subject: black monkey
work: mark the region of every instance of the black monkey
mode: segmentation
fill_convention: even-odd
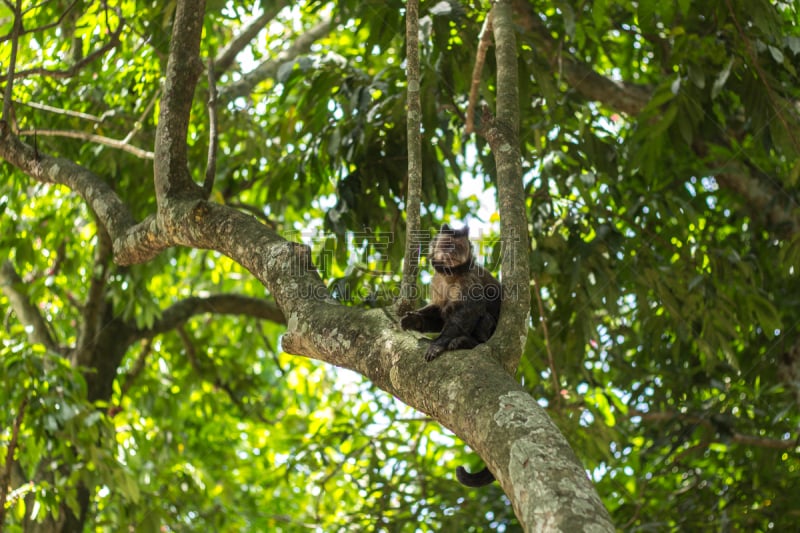
[[[431,243],[429,260],[435,271],[431,286],[432,295],[430,304],[418,310],[407,313],[401,320],[401,328],[425,332],[440,332],[428,348],[425,357],[426,361],[431,361],[445,351],[472,348],[489,340],[496,327],[500,311],[502,290],[499,282],[486,270],[475,263],[467,227],[455,231],[445,223]],[[458,480],[464,485],[476,487],[490,484],[495,478],[488,468],[473,474],[467,472],[462,466],[456,471]]]

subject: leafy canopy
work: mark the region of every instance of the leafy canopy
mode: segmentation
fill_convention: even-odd
[[[521,139],[532,242],[533,321],[518,376],[550,412],[585,465],[618,526],[623,529],[791,529],[796,522],[800,372],[800,241],[798,231],[800,13],[796,3],[722,0],[551,2],[515,2],[520,41]],[[76,482],[97,488],[89,522],[94,529],[236,530],[361,529],[509,531],[519,528],[498,486],[467,493],[449,478],[467,454],[458,441],[349,374],[280,352],[281,325],[238,316],[194,316],[178,330],[137,341],[126,351],[110,399],[90,406],[82,373],[28,340],[20,319],[7,312],[2,335],[2,443],[7,448],[18,409],[27,400],[16,459],[30,478],[44,455],[64,465],[49,480],[19,490],[9,500],[8,530],[18,531],[27,506],[39,520],[62,502],[77,510]],[[288,236],[309,242],[332,294],[351,305],[386,305],[396,286],[403,254],[406,159],[403,2],[208,2],[201,55],[220,59],[227,45],[260,13],[274,14],[229,67],[217,72],[219,156],[212,200],[245,209]],[[107,180],[140,218],[154,211],[151,156],[175,3],[129,0],[118,2],[22,2],[26,32],[20,36],[13,93],[15,117],[24,140],[43,152],[79,162]],[[464,115],[479,31],[488,6],[480,2],[422,2],[423,228],[466,219],[481,223],[490,241],[497,221],[481,202],[493,189],[494,163],[483,140],[463,134]],[[59,344],[73,345],[81,335],[81,304],[90,296],[94,251],[102,245],[95,219],[81,199],[63,187],[38,184],[5,164],[0,189],[0,243]],[[106,289],[115,314],[146,330],[177,300],[224,292],[264,297],[264,289],[236,264],[212,253],[172,248],[145,265],[111,269]],[[194,179],[202,182],[209,139],[206,83],[201,83],[193,102],[189,160]],[[491,56],[480,80],[480,95],[491,107],[495,82]],[[14,19],[7,4],[0,5],[0,35],[10,36]],[[291,47],[316,30],[312,44],[299,51]],[[463,176],[476,176],[477,191],[461,186]],[[12,47],[2,46],[0,60],[7,70]],[[499,255],[499,244],[486,251],[490,262]]]

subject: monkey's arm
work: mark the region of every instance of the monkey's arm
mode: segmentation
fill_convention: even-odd
[[[401,320],[401,327],[405,330],[413,330],[423,332],[437,332],[441,331],[444,324],[441,314],[441,308],[436,305],[430,304],[420,309],[407,313]]]

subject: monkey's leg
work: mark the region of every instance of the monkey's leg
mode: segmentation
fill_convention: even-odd
[[[447,316],[441,333],[433,342],[426,352],[426,361],[430,361],[437,357],[443,352],[449,350],[473,348],[480,343],[472,334],[485,309],[485,305],[481,302],[468,302],[456,309]]]
[[[484,343],[490,339],[496,328],[497,322],[494,316],[489,313],[486,313],[480,317],[472,334],[472,337],[479,343]]]

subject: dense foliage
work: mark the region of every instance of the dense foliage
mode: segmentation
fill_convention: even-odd
[[[518,376],[555,420],[584,464],[618,527],[624,530],[700,529],[789,530],[797,523],[800,380],[800,126],[800,6],[795,2],[740,0],[608,0],[560,2],[519,0],[514,4],[519,33],[522,150],[532,243],[533,321]],[[282,317],[262,320],[212,306],[160,330],[179,301],[223,293],[264,297],[264,288],[236,263],[210,252],[173,248],[144,265],[120,268],[97,261],[107,244],[85,202],[66,188],[36,182],[5,163],[0,188],[0,260],[12,261],[2,283],[18,278],[57,346],[80,344],[87,304],[98,289],[132,331],[109,397],[86,389],[90,373],[35,340],[7,291],[0,298],[4,316],[0,366],[0,473],[12,476],[5,527],[11,532],[66,507],[79,514],[81,487],[90,487],[89,529],[146,531],[407,530],[518,530],[513,513],[498,485],[470,492],[452,481],[452,468],[471,456],[458,440],[354,375],[281,352]],[[386,306],[396,292],[403,252],[406,169],[404,3],[398,1],[264,2],[208,2],[200,54],[215,66],[219,151],[212,200],[248,211],[283,234],[312,245],[316,262],[333,295],[351,305]],[[17,73],[4,118],[41,152],[78,162],[103,176],[141,218],[153,211],[152,152],[175,3],[156,1],[11,1],[0,6],[0,60],[6,85],[12,61]],[[483,258],[494,266],[500,253],[493,203],[494,162],[483,139],[463,132],[477,41],[489,2],[422,1],[423,228],[467,219],[482,228]],[[203,182],[209,141],[208,81],[202,81],[193,101],[189,161],[195,181]],[[479,89],[491,108],[496,79],[490,53]],[[257,30],[239,48],[234,38],[253,25]],[[5,453],[18,431],[14,469]],[[240,52],[228,62],[227,46]]]

